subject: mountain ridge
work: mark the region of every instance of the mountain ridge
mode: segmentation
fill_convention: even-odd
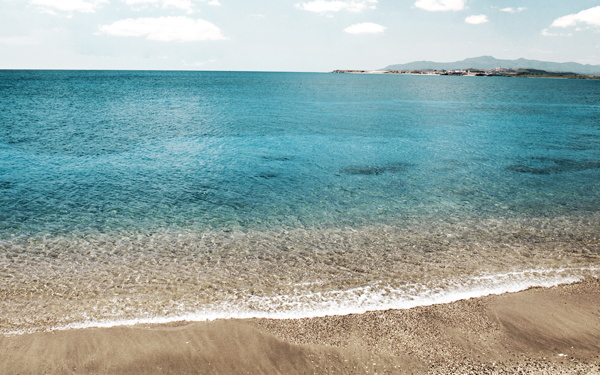
[[[514,60],[497,59],[491,56],[481,56],[452,62],[416,61],[404,64],[394,64],[378,70],[386,71],[405,70],[443,70],[466,69],[474,68],[479,69],[510,68],[508,69],[535,69],[544,70],[550,72],[569,72],[589,75],[596,74],[600,74],[600,65],[596,65],[582,64],[573,62],[559,63],[536,60],[532,60],[521,58]]]

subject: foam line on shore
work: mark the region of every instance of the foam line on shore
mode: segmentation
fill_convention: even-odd
[[[530,270],[472,277],[462,282],[456,282],[445,289],[441,286],[405,285],[403,289],[382,288],[379,284],[356,288],[291,296],[275,296],[261,297],[249,295],[243,306],[226,303],[214,305],[195,312],[168,316],[145,317],[130,319],[96,320],[49,328],[42,331],[57,331],[92,328],[107,328],[119,326],[131,326],[143,324],[165,324],[179,322],[197,322],[230,319],[250,319],[254,318],[277,319],[296,319],[361,314],[371,311],[379,311],[395,309],[407,309],[423,306],[446,304],[461,300],[521,291],[534,287],[548,288],[559,285],[576,283],[587,277],[600,277],[600,267],[584,267],[556,269]],[[17,330],[5,333],[5,335],[18,335],[36,332],[38,330]],[[407,294],[407,290],[417,290],[421,289],[421,293],[414,295]]]

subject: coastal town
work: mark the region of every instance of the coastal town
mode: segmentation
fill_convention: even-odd
[[[334,70],[333,73],[371,74],[390,74],[413,75],[427,75],[450,76],[479,76],[524,77],[541,77],[564,78],[593,79],[599,79],[600,77],[596,76],[585,75],[569,72],[553,72],[537,69],[528,69],[522,68],[516,69],[500,67],[486,70],[473,68],[469,69],[437,70],[430,69],[414,70]]]

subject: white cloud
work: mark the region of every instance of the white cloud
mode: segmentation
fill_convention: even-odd
[[[579,12],[579,13],[567,15],[556,19],[551,25],[551,27],[557,27],[564,28],[576,26],[581,26],[600,27],[600,6],[598,6]]]
[[[385,30],[387,28],[381,25],[369,22],[364,22],[366,23],[361,23],[352,25],[344,29],[345,33],[356,34],[364,34],[362,33],[371,34],[383,33]]]
[[[414,4],[415,7],[428,11],[456,11],[465,9],[465,0],[417,0]]]
[[[158,18],[148,18],[126,19],[117,21],[109,25],[104,25],[100,27],[100,32],[112,36],[135,37],[145,37],[146,39],[158,41],[176,41],[185,42],[215,40],[224,40],[229,39],[224,36],[219,28],[210,22],[200,19],[194,19],[186,17],[162,17]]]
[[[108,2],[108,0],[38,0],[30,0],[30,4],[41,6],[43,10],[47,13],[52,14],[57,14],[53,11],[56,10],[66,12],[72,12],[93,13],[104,4]]]
[[[469,24],[483,24],[489,22],[489,20],[487,16],[482,14],[478,15],[473,15],[465,18],[465,22]]]
[[[527,8],[525,7],[509,7],[505,8],[501,8],[500,11],[510,13],[518,13],[527,10]]]
[[[219,0],[211,0],[213,1],[209,1],[207,4],[211,6],[220,6],[222,5]]]
[[[552,32],[547,28],[546,28],[541,31],[541,35],[547,37],[569,36],[570,36],[574,35],[572,33],[568,33]]]
[[[191,0],[123,0],[127,5],[136,6],[152,5],[159,6],[163,8],[168,8],[170,7],[184,10],[189,13],[193,13],[193,4]]]
[[[541,31],[541,35],[547,37],[568,36],[572,36],[573,32],[565,32],[557,31],[557,28],[562,29],[573,28],[570,30],[580,31],[592,28],[596,29],[600,29],[600,5],[592,8],[581,11],[578,13],[568,15],[555,19],[548,29],[547,27]]]
[[[323,0],[313,0],[313,1],[297,3],[295,7],[302,10],[318,13],[337,12],[341,11],[358,12],[368,9],[376,9],[377,0],[357,0],[347,1],[335,0],[331,1]]]

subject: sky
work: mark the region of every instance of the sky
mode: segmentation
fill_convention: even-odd
[[[0,0],[0,69],[116,69],[328,72],[337,69],[379,69],[388,65],[423,60],[446,62],[487,55],[502,59],[523,58],[559,62],[573,62],[600,65],[600,0],[144,0]]]

